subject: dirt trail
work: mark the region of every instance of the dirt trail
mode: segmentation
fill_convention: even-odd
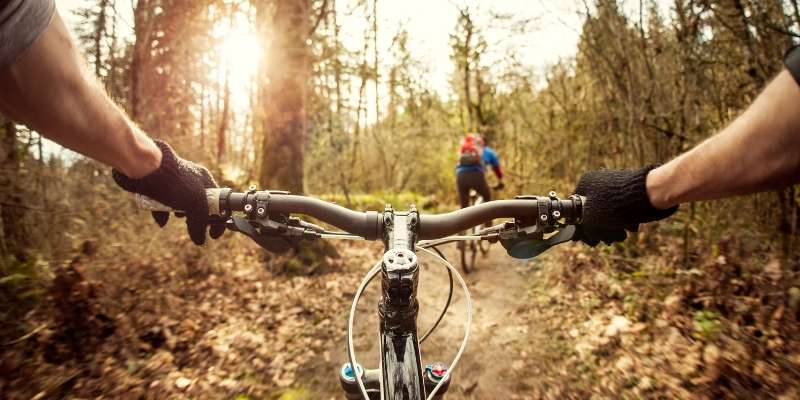
[[[530,307],[529,290],[532,265],[511,259],[500,246],[492,246],[490,253],[478,262],[476,270],[465,276],[473,301],[473,319],[468,346],[457,368],[447,399],[517,399],[530,398],[530,386],[524,382],[531,377],[522,370],[533,349],[539,348],[537,341],[542,340],[540,332],[531,332],[537,328],[528,324],[522,316],[524,311]],[[441,361],[448,363],[452,360],[462,340],[466,321],[463,292],[458,283],[454,281],[454,295],[450,309],[439,327],[421,347],[424,362]],[[428,256],[420,253],[423,264],[419,288],[420,314],[418,325],[421,335],[434,322],[447,298],[448,290],[447,273]],[[377,318],[374,307],[377,303],[377,282],[361,302],[356,341],[359,361],[371,368],[377,365]],[[454,246],[442,249],[451,262],[460,260]],[[335,356],[337,362],[345,360],[346,354],[342,352]]]

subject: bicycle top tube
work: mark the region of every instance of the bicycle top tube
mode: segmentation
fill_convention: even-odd
[[[294,195],[283,192],[259,191],[233,192],[228,189],[209,189],[208,195],[210,210],[224,216],[236,211],[255,213],[259,216],[267,216],[274,213],[283,215],[300,214],[318,219],[349,233],[363,237],[368,240],[377,240],[382,237],[384,221],[381,214],[374,211],[364,212],[354,211],[336,204],[311,197]],[[522,198],[490,201],[466,208],[442,214],[420,214],[419,239],[424,240],[440,239],[485,223],[494,219],[506,218],[525,219],[562,219],[568,224],[578,223],[581,218],[584,198],[576,196],[561,200],[554,197],[538,196],[527,196]]]

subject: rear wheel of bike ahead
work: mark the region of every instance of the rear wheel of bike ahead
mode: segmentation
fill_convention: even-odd
[[[475,262],[478,252],[478,246],[475,241],[467,241],[465,242],[460,242],[459,246],[461,258],[461,263],[462,269],[465,273],[469,273],[474,270]]]

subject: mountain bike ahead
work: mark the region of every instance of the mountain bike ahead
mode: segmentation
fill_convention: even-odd
[[[474,269],[478,254],[484,258],[488,253],[490,244],[482,240],[471,240],[469,241],[463,241],[458,244],[462,269],[466,273],[471,273]],[[485,199],[476,191],[470,188],[469,195],[469,206],[475,206],[483,203]],[[476,226],[471,229],[470,234],[477,237],[481,235],[482,226]],[[501,184],[492,187],[492,190],[499,190],[505,187]]]
[[[475,263],[478,255],[484,256],[488,253],[489,247],[485,241],[479,240],[471,240],[469,241],[462,241],[458,243],[460,254],[461,265],[464,272],[469,273],[474,269]],[[470,206],[475,206],[483,203],[483,197],[479,195],[476,191],[471,189],[469,195],[469,202]],[[471,229],[470,234],[474,236],[480,236],[481,226],[476,226]]]
[[[585,199],[574,195],[562,200],[554,196],[524,196],[511,200],[492,201],[440,215],[420,214],[412,204],[407,211],[398,211],[387,205],[383,212],[358,212],[314,198],[273,191],[258,191],[253,186],[249,191],[240,193],[225,189],[207,189],[207,196],[210,212],[216,223],[224,223],[227,228],[244,234],[269,251],[285,250],[303,240],[330,239],[382,240],[385,252],[363,279],[355,295],[348,320],[347,341],[349,363],[345,363],[337,372],[347,399],[428,400],[442,398],[451,383],[452,375],[466,346],[471,320],[471,300],[465,282],[456,269],[442,257],[436,246],[462,240],[482,240],[501,243],[512,257],[530,258],[557,244],[571,239],[581,218]],[[449,365],[439,362],[423,364],[420,345],[436,328],[446,312],[452,296],[453,275],[464,290],[467,320],[464,338],[454,359]],[[376,276],[380,276],[381,296],[378,306],[379,324],[380,364],[377,369],[366,369],[358,364],[353,344],[353,329],[356,306],[365,288]],[[450,298],[436,322],[419,338],[417,327],[418,312],[417,289],[421,267],[417,251],[429,255],[446,266],[450,275]],[[492,220],[501,218],[514,220],[481,231],[481,235],[450,236]],[[296,218],[291,214],[300,214],[315,218],[343,231],[334,232]],[[165,207],[139,196],[140,207],[168,212]]]

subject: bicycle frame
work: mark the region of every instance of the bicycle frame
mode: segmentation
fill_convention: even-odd
[[[415,252],[419,223],[419,216],[414,206],[407,213],[398,213],[387,207],[383,215],[385,251],[381,268],[381,280],[382,294],[378,309],[380,321],[380,347],[381,355],[380,368],[382,376],[381,389],[384,399],[425,399],[426,393],[423,377],[422,361],[419,346],[417,328],[417,317],[419,309],[417,294],[419,267]]]
[[[480,242],[470,241],[468,242],[460,242],[458,246],[460,252],[461,264],[462,268],[465,273],[469,273],[474,269],[475,259],[478,252],[479,252],[485,255],[489,248],[483,248]],[[474,189],[470,189],[469,194],[469,206],[476,206],[481,204],[484,202],[484,198]],[[474,226],[469,230],[469,234],[475,235],[479,235],[484,226]]]
[[[380,266],[381,286],[381,297],[378,308],[379,318],[380,365],[378,370],[362,370],[355,372],[362,376],[370,400],[386,399],[421,400],[426,399],[427,393],[433,390],[439,381],[430,377],[423,368],[417,329],[417,319],[419,308],[417,293],[419,273],[419,265],[415,251],[419,230],[419,215],[413,205],[408,212],[396,212],[387,206],[382,216],[384,252]],[[339,377],[347,398],[360,400],[364,398],[353,379],[343,378],[349,363],[344,365]],[[446,378],[435,398],[441,399],[449,387],[450,378]]]
[[[470,206],[480,205],[484,202],[484,198],[477,191],[471,190],[470,193]],[[480,225],[475,227],[473,227],[472,232],[473,234],[477,234],[481,229]]]
[[[470,201],[470,206],[475,205],[477,205],[483,203],[484,201],[483,197],[476,191],[472,188],[469,193]]]

